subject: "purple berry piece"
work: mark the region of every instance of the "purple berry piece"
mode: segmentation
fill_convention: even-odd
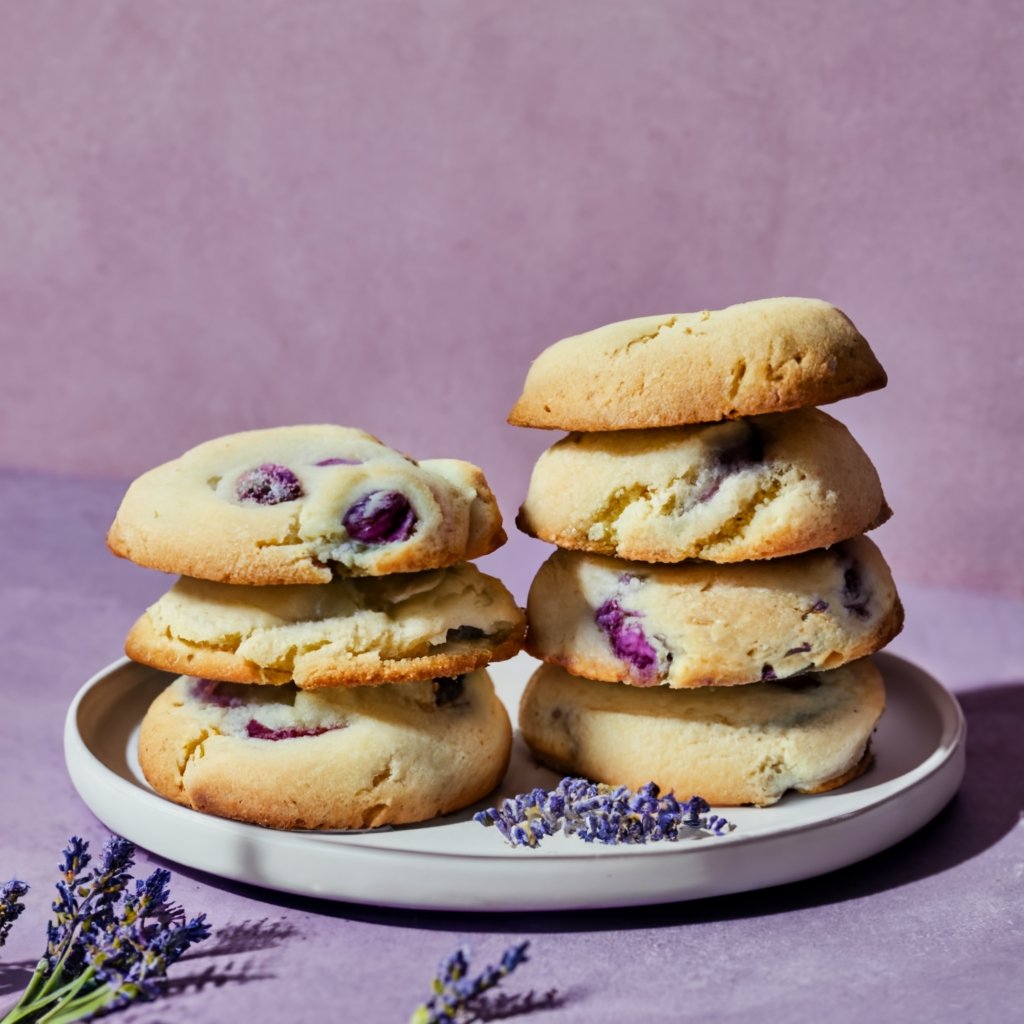
[[[798,673],[781,680],[772,680],[773,684],[797,692],[809,689],[814,689],[821,685],[820,680],[817,675],[810,673]]]
[[[717,453],[717,462],[729,472],[735,472],[761,462],[764,458],[764,448],[762,435],[757,427],[749,421],[741,421],[746,429],[742,435]]]
[[[236,486],[236,496],[240,501],[253,502],[264,505],[274,505],[295,500],[303,496],[303,491],[299,480],[291,470],[284,466],[272,463],[265,463],[244,473],[238,480]]]
[[[858,565],[855,561],[851,561],[844,570],[844,578],[842,595],[844,608],[859,619],[866,619],[870,617],[867,606],[870,600],[870,593],[865,588]]]
[[[808,609],[808,614],[813,613],[822,613],[829,610],[829,603],[823,599],[819,599]]]
[[[220,685],[218,681],[202,678],[193,678],[191,686],[190,695],[195,699],[204,703],[224,708],[240,707],[245,703],[240,697],[234,696],[219,689]]]
[[[716,469],[708,476],[700,490],[697,493],[688,507],[692,507],[692,505],[705,503],[715,496],[720,488],[723,477]]]
[[[804,642],[799,645],[788,650],[785,655],[787,657],[802,653],[810,652],[811,648],[811,644],[808,642]]]
[[[446,642],[465,641],[477,640],[483,638],[487,635],[484,630],[474,626],[467,625],[463,625],[458,627],[448,629],[446,635]]]
[[[273,729],[252,718],[247,724],[246,731],[248,737],[261,740],[278,741],[287,739],[316,736],[345,726],[325,726],[306,729],[298,728],[289,728]]]
[[[411,535],[418,520],[406,495],[396,491],[374,491],[359,499],[343,516],[343,524],[351,537],[358,541],[369,544],[389,543],[407,540]]]
[[[462,698],[464,691],[464,676],[438,678],[434,680],[434,701],[436,708],[452,704]]]
[[[701,474],[700,487],[690,504],[699,504],[707,502],[716,494],[727,477],[762,462],[764,457],[763,439],[759,430],[750,421],[739,421],[744,429],[741,436],[731,440],[727,445],[716,452],[713,463],[707,471]]]
[[[361,460],[351,459],[340,457],[332,457],[316,462],[314,466],[321,467],[340,465],[357,465],[361,464]]]
[[[858,567],[855,563],[844,571],[844,594],[852,598],[860,594],[862,583]]]
[[[598,608],[595,615],[596,624],[608,638],[613,652],[619,659],[630,664],[645,677],[651,676],[657,668],[658,660],[657,652],[647,639],[643,630],[637,621],[637,613],[623,610],[616,599],[609,599]]]
[[[777,681],[777,676],[771,664],[766,663],[762,666],[761,677],[761,681],[769,682],[773,682]]]

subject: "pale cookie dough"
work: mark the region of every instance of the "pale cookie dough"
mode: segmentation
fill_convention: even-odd
[[[336,579],[329,584],[255,587],[216,583],[184,577],[142,615],[128,635],[125,648],[131,658],[163,670],[237,682],[279,684],[293,681],[302,689],[342,685],[364,685],[460,674],[512,656],[521,648],[526,619],[503,584],[466,562],[448,569],[356,579]]]
[[[529,591],[527,650],[533,655],[585,678],[675,688],[743,684],[788,677],[812,669],[831,669],[880,649],[900,631],[904,614],[888,567],[876,545],[860,536],[832,548],[770,561],[715,566],[702,563],[660,566],[558,550],[541,567]]]
[[[590,551],[648,562],[677,562],[695,557],[721,563],[778,557],[828,546],[882,524],[890,515],[875,468],[844,425],[817,409],[807,409],[716,424],[642,430],[570,434],[540,456],[516,523],[523,531],[564,548]]]
[[[541,666],[523,693],[519,714],[520,732],[542,762],[561,772],[636,790],[651,781],[683,800],[697,794],[714,806],[747,804],[770,805],[790,789],[812,794],[832,789],[857,777],[870,764],[869,740],[885,704],[883,678],[867,658],[831,671],[802,676],[787,683],[759,683],[742,687],[695,690],[645,690],[576,678],[554,665]]]
[[[865,340],[845,314],[822,300],[802,298],[770,298],[731,306],[719,311],[644,317],[608,325],[558,342],[542,352],[529,369],[522,395],[508,417],[512,425],[585,431],[598,431],[684,425],[825,404],[885,386],[887,377]]]
[[[469,676],[371,687],[328,689],[312,693],[292,687],[260,687],[180,677],[156,698],[142,722],[138,756],[147,781],[162,796],[199,811],[280,829],[349,829],[422,821],[461,808],[485,796],[500,782],[508,763],[512,735],[508,716],[484,670]]]
[[[506,540],[496,502],[480,469],[466,462],[446,459],[417,462],[389,448],[362,430],[329,425],[285,427],[245,432],[209,441],[144,474],[129,487],[106,539],[113,552],[136,563],[167,572],[228,583],[264,585],[328,582],[334,575],[376,575],[439,568],[489,553]]]

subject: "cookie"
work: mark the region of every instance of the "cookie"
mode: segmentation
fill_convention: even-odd
[[[904,615],[887,565],[875,544],[860,536],[829,549],[768,561],[718,566],[699,562],[663,567],[558,549],[540,568],[529,593],[527,651],[542,660],[564,666],[570,673],[592,679],[674,688],[743,684],[790,677],[812,669],[832,669],[880,649],[899,632]]]
[[[825,404],[885,386],[886,376],[866,341],[843,312],[821,300],[801,298],[772,298],[734,305],[719,311],[644,317],[616,323],[559,341],[541,353],[529,369],[522,394],[508,418],[512,425],[582,431],[600,431],[686,425]]]
[[[461,674],[514,655],[521,647],[526,618],[502,583],[466,562],[450,568],[419,573],[335,580],[327,584],[259,587],[218,583],[183,577],[138,619],[127,637],[126,651],[133,659],[167,671],[245,683],[283,684],[293,680],[299,688],[383,683]]]
[[[142,722],[138,758],[148,783],[161,795],[187,807],[220,816],[280,829],[349,829],[421,821],[461,808],[485,796],[498,784],[507,767],[512,739],[508,716],[484,670],[467,676],[372,687],[340,688],[309,692],[290,686],[261,687],[180,677],[156,698]]]
[[[828,546],[882,524],[890,515],[877,474],[870,460],[843,424],[814,408],[713,424],[642,430],[569,434],[541,455],[534,469],[527,496],[516,521],[524,532],[567,549],[592,551],[647,562],[674,562],[695,558],[724,563],[777,557]]]
[[[379,575],[439,568],[489,553],[505,541],[498,506],[479,468],[458,460],[413,461],[360,430],[336,426],[294,426],[244,432],[209,441],[142,475],[129,487],[106,539],[113,552],[138,564],[163,571],[226,583],[263,585],[329,582],[333,575]]]
[[[791,680],[703,690],[645,690],[576,678],[554,665],[544,665],[534,674],[523,695],[519,715],[520,731],[541,761],[563,773],[636,789],[651,781],[683,798],[699,795],[713,805],[773,804],[790,788],[809,794],[827,791],[854,779],[868,767],[870,735],[884,708],[884,686],[880,674],[867,658],[836,669]]]

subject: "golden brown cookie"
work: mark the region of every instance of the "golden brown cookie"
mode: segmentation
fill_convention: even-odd
[[[719,566],[702,563],[661,566],[558,550],[540,568],[529,593],[527,651],[542,660],[561,665],[574,675],[647,687],[684,688],[731,685],[786,678],[811,669],[831,669],[879,650],[901,630],[903,613],[888,566],[877,547],[863,536],[828,549],[772,560]]]
[[[408,574],[333,580],[329,584],[257,587],[216,583],[183,577],[138,619],[127,637],[126,652],[137,661],[168,671],[237,682],[275,684],[292,682],[304,689],[343,685],[368,685],[462,674],[512,656],[521,648],[526,618],[502,583],[466,562],[447,569]]]
[[[323,583],[338,575],[379,575],[439,568],[489,553],[506,540],[496,502],[480,469],[466,462],[444,459],[417,462],[391,449],[360,429],[324,425],[283,427],[239,433],[203,443],[174,460],[145,473],[128,488],[106,542],[114,553],[146,567],[218,582],[257,585]]]
[[[696,690],[647,690],[572,677],[560,667],[545,664],[534,674],[523,695],[519,715],[520,732],[541,761],[560,772],[636,789],[651,781],[682,799],[698,794],[713,805],[774,804],[788,789],[817,794],[856,779],[868,765],[870,736],[885,706],[883,678],[867,658],[836,669],[777,682]]]
[[[508,418],[512,425],[581,431],[605,431],[703,423],[825,404],[885,386],[886,375],[863,337],[845,314],[825,301],[803,298],[770,298],[731,306],[719,311],[643,317],[609,325],[559,341],[540,354],[528,372],[522,394]]]
[[[570,434],[539,456],[517,523],[523,531],[567,549],[592,551],[647,562],[677,562],[694,557],[722,563],[777,557],[829,546],[879,525],[890,516],[877,473],[868,457],[841,423],[814,408],[712,424],[641,430]]]
[[[351,829],[426,820],[465,806],[485,796],[503,777],[510,753],[511,731],[508,716],[484,670],[462,678],[306,692],[291,686],[260,687],[180,677],[155,700],[142,722],[138,756],[147,781],[160,795],[198,811],[280,829]]]

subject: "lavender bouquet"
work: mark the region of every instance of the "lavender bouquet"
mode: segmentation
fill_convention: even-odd
[[[170,872],[159,868],[144,880],[132,880],[129,872],[134,863],[134,846],[128,840],[112,835],[105,844],[98,864],[90,870],[92,860],[86,840],[73,836],[63,852],[52,921],[47,924],[47,947],[18,1003],[1,1019],[0,1023],[66,1024],[120,1008],[137,1000],[153,999],[162,992],[168,968],[192,945],[211,934],[204,914],[187,921],[183,910],[169,901]],[[13,880],[0,887],[0,946],[25,906],[19,901],[29,890],[23,882]]]

